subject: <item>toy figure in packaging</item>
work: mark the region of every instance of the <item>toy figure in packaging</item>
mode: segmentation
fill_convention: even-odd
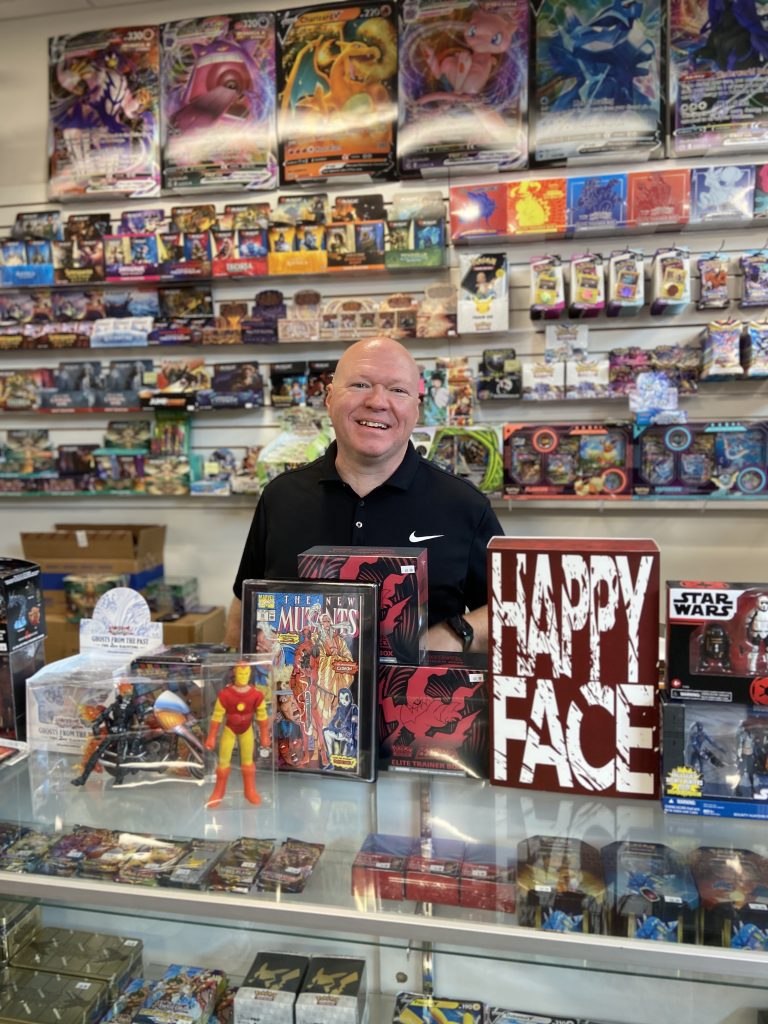
[[[611,0],[597,5],[586,0],[557,0],[548,4],[540,0],[533,4],[536,18],[536,45],[534,151],[537,162],[569,161],[592,156],[619,154],[626,160],[661,156],[662,145],[660,64],[661,52],[661,0]]]
[[[527,134],[525,120],[527,101],[529,15],[526,0],[455,0],[453,4],[437,0],[408,0],[401,9],[401,45],[399,71],[400,105],[398,139],[399,165],[404,175],[473,164],[499,170],[510,170],[527,165]]]
[[[278,767],[372,781],[376,770],[373,754],[373,716],[377,644],[375,584],[366,583],[248,580],[244,589],[243,643],[246,648],[266,645],[276,653],[274,688],[277,704],[275,731],[278,754]]]
[[[672,0],[669,12],[669,100],[672,122],[670,156],[703,155],[726,151],[737,146],[740,152],[765,150],[768,139],[768,72],[765,63],[768,52],[768,20],[765,3],[760,0],[712,0],[692,4],[684,0]]]
[[[457,327],[459,333],[473,333],[508,330],[509,322],[509,306],[507,272],[507,256],[503,253],[460,253],[461,288],[458,302]]]
[[[275,31],[272,13],[243,15],[219,15],[168,23],[162,27],[162,59],[161,68],[163,131],[163,184],[170,189],[235,187],[253,189],[274,189],[277,178],[275,127]]]
[[[271,747],[268,717],[264,695],[251,681],[251,666],[245,661],[234,666],[232,683],[224,687],[218,694],[205,744],[206,750],[213,750],[223,723],[223,730],[219,744],[215,788],[207,803],[208,808],[217,806],[223,799],[231,769],[230,764],[236,741],[239,749],[245,799],[253,804],[259,804],[261,799],[255,785],[254,740],[253,726],[254,721],[258,724],[260,737],[260,756],[267,757]]]
[[[281,13],[278,18],[278,82],[279,94],[278,127],[282,183],[312,182],[344,174],[364,174],[371,178],[392,178],[395,168],[394,135],[397,112],[397,29],[394,4],[385,3],[373,8],[345,5],[302,8]]]
[[[49,40],[49,111],[50,115],[49,178],[51,199],[70,199],[91,194],[134,197],[157,195],[160,187],[159,112],[159,43],[157,26],[146,26],[127,29],[102,30],[71,36],[57,36]]]

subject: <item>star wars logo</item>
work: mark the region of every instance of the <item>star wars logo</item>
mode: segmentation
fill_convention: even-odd
[[[737,603],[740,591],[724,589],[699,589],[687,588],[670,590],[670,608],[674,618],[691,620],[710,621],[714,619],[731,620],[737,611]]]
[[[613,554],[521,551],[491,553],[491,633],[493,700],[493,782],[562,791],[613,793],[652,797],[657,788],[658,713],[656,706],[658,627],[658,553]]]

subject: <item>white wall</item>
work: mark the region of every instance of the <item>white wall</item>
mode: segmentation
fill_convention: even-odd
[[[660,544],[664,577],[765,579],[767,566],[763,554],[765,503],[587,503],[516,503],[505,507],[499,502],[499,515],[507,533],[582,536],[650,536]],[[220,6],[208,0],[167,0],[157,3],[116,4],[92,10],[0,22],[0,229],[11,224],[16,211],[46,203],[46,40],[49,35],[120,24],[138,24],[209,13]],[[254,502],[249,499],[225,500],[0,498],[0,552],[19,556],[19,530],[49,529],[53,523],[79,520],[161,522],[168,524],[167,571],[198,574],[204,602],[227,603]],[[615,346],[692,340],[708,317],[692,309],[684,318],[657,319],[646,314],[622,322],[603,319],[590,322],[590,349],[604,352]],[[521,355],[542,353],[544,329],[527,318],[527,265],[530,254],[553,250],[565,256],[585,248],[584,242],[554,242],[510,246],[512,326],[509,336],[495,336],[492,344],[512,343]],[[275,436],[271,409],[242,413],[224,413],[194,422],[193,445],[201,451],[224,445],[237,448]],[[583,421],[626,416],[624,403],[500,403],[479,408],[478,421]],[[686,404],[692,419],[768,415],[766,384],[743,382],[708,386]],[[327,297],[355,291],[383,296],[397,290],[421,290],[428,279],[418,275],[390,276],[378,274],[363,278],[278,282],[287,295],[310,282]],[[55,444],[101,440],[107,416],[40,418],[4,415],[0,428],[49,425]],[[452,342],[414,341],[413,352],[427,362],[439,355],[468,353],[476,357],[489,341],[464,339]],[[299,345],[251,349],[247,354],[266,362],[309,355],[338,356],[343,346],[328,344],[314,347]],[[768,228],[725,232],[725,249],[732,253],[763,244]],[[1,353],[0,365],[47,365],[73,354]],[[218,298],[251,298],[262,285],[231,282],[215,286]],[[720,235],[687,233],[686,240],[695,253],[720,245]],[[205,349],[206,358],[222,361],[242,354],[234,349]],[[648,235],[632,242],[651,254],[663,237]],[[270,4],[232,2],[223,9],[235,12],[275,6]],[[598,239],[594,247],[607,253],[617,240]],[[382,188],[390,198],[397,190],[420,185],[387,185]],[[118,211],[129,203],[98,204]],[[183,354],[183,350],[165,350],[164,354]]]

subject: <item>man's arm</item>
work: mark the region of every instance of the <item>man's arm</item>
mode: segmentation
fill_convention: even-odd
[[[227,645],[240,651],[241,640],[242,601],[238,598],[234,596],[228,612],[225,632],[223,642]]]
[[[462,641],[449,625],[444,622],[436,624],[427,631],[426,645],[428,650],[437,650],[462,652]],[[488,645],[488,613],[487,604],[464,614],[464,617],[474,630],[474,637],[468,653],[482,653],[487,651]]]

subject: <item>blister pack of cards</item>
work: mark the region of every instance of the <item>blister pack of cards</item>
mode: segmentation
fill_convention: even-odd
[[[535,90],[532,105],[534,113],[532,150],[538,162],[551,163],[618,157],[628,161],[662,156],[661,89],[660,75],[662,3],[658,0],[609,0],[608,5],[597,5],[589,0],[537,0],[533,5],[535,17]]]
[[[268,891],[279,891],[285,893],[299,893],[304,890],[324,849],[324,844],[304,842],[300,840],[288,838],[270,858],[264,866],[259,877],[259,888]]]
[[[241,837],[228,845],[226,849],[213,866],[209,874],[206,887],[210,890],[246,894],[250,893],[256,884],[261,869],[271,856],[274,850],[274,839],[257,839]]]
[[[244,15],[215,15],[169,23],[162,26],[161,101],[163,132],[163,185],[169,189],[231,188],[274,189],[277,178],[275,123],[275,38],[274,15],[264,12]]]
[[[409,0],[401,6],[400,24],[398,157],[401,174],[407,176],[470,168],[505,171],[527,166],[527,111],[529,14],[527,0],[456,0],[452,4],[441,0]]]

